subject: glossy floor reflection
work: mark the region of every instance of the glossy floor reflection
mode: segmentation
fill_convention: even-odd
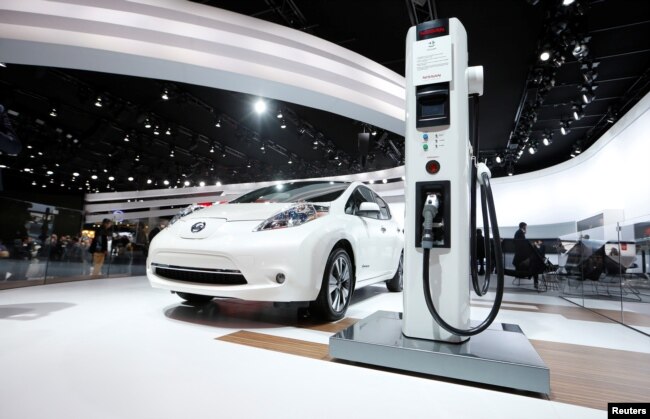
[[[9,419],[64,418],[177,418],[190,416],[240,418],[341,418],[452,417],[461,418],[604,418],[605,412],[576,406],[417,377],[317,360],[216,340],[241,329],[279,337],[326,344],[333,332],[327,326],[300,318],[294,310],[274,308],[271,304],[230,301],[218,301],[202,308],[184,305],[174,294],[151,288],[143,276],[95,280],[0,291],[0,417]],[[537,313],[532,306],[539,303],[564,307],[572,304],[551,296],[507,294],[505,307],[496,321],[519,324],[529,338],[638,351],[650,352],[647,339],[618,325],[570,319],[558,314]],[[401,294],[387,293],[383,286],[365,288],[357,295],[347,315],[352,318],[362,318],[378,310],[401,311]],[[477,319],[486,314],[489,307],[472,306],[472,317]],[[330,403],[334,394],[342,394],[335,403]]]

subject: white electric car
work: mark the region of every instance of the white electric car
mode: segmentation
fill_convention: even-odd
[[[385,201],[364,184],[322,181],[306,181],[281,184],[262,188],[246,194],[228,203],[205,207],[191,206],[175,217],[167,228],[158,234],[150,245],[147,263],[147,275],[153,287],[171,290],[190,303],[204,303],[215,297],[278,302],[310,302],[310,311],[322,319],[337,320],[344,316],[354,289],[384,281],[390,291],[402,291],[403,233],[393,219]]]

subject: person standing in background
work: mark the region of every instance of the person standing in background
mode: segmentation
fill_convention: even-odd
[[[95,236],[90,246],[89,250],[93,255],[93,268],[92,275],[101,275],[101,271],[105,258],[108,253],[109,245],[109,237],[112,238],[112,234],[110,230],[112,226],[112,221],[109,219],[104,219],[99,229],[95,232]]]

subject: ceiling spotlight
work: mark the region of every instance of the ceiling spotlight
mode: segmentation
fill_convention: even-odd
[[[564,120],[560,122],[560,131],[562,135],[567,135],[570,131],[570,121],[568,120]]]
[[[514,164],[513,162],[509,162],[507,165],[506,170],[508,176],[513,176],[514,172]]]
[[[282,119],[280,126],[281,129],[285,129],[286,127],[286,123],[284,119]]]
[[[48,175],[52,175],[53,173],[54,172],[49,170],[45,173]]]
[[[293,162],[291,158],[289,158],[288,163],[288,164],[292,164]]]
[[[153,183],[152,182],[152,180],[151,179],[147,179],[146,183],[149,184]]]
[[[38,185],[37,184],[36,181],[33,181],[32,184],[34,186]]]
[[[377,134],[376,128],[375,130],[374,128],[371,132],[372,137],[373,136],[376,136]]]
[[[590,103],[595,99],[595,95],[594,91],[597,87],[597,85],[595,84],[585,84],[580,87],[581,96],[582,100],[585,104],[589,104]]]
[[[124,142],[128,142],[130,141],[129,136],[127,133],[124,138],[123,137]]]
[[[224,158],[228,155],[227,154],[224,150],[224,152],[222,152],[221,157]]]
[[[263,143],[261,143],[260,148],[261,151],[265,151],[265,144]]]
[[[108,179],[110,181],[114,181],[115,178],[113,176],[109,176]]]
[[[205,182],[204,181],[200,181],[199,184],[200,187],[204,187],[205,186]]]
[[[589,48],[588,48],[587,44],[591,38],[590,36],[586,36],[577,39],[575,43],[573,50],[572,48],[572,53],[575,58],[580,61],[584,59],[588,56],[589,52]]]
[[[102,101],[102,97],[100,96],[98,96],[95,103],[94,104],[96,107],[100,107],[100,109],[103,105]]]
[[[574,151],[576,154],[580,154],[582,152],[582,148],[580,144],[578,143],[577,142],[574,146]]]
[[[165,186],[169,185],[170,182],[168,180],[164,180],[163,183]]]
[[[158,125],[156,125],[153,132],[154,135],[158,135],[160,134]]]
[[[597,68],[601,62],[590,62],[582,64],[580,68],[584,81],[588,84],[592,84],[598,77],[598,73]]]
[[[495,161],[496,163],[501,164],[503,161],[503,157],[499,154],[498,153],[495,157]]]
[[[184,181],[184,186],[190,186],[190,181],[186,181],[188,180]]]
[[[210,167],[210,171],[214,171],[215,169],[214,170],[214,165],[211,165]]]
[[[175,157],[174,151],[173,147],[170,151],[169,157],[173,157],[171,158]]]
[[[528,149],[529,154],[533,155],[537,152],[537,148],[536,144],[531,144]]]
[[[128,181],[132,181],[135,179],[132,177],[128,177],[127,179]]]
[[[572,110],[572,114],[575,121],[580,120],[584,115],[583,106],[579,105],[573,105]]]
[[[542,138],[542,142],[544,146],[548,146],[552,144],[552,140],[553,134],[552,132],[547,130],[548,131],[545,131]]]
[[[548,61],[551,55],[549,51],[542,51],[540,55],[540,60],[543,61]]]
[[[220,128],[221,126],[221,120],[219,119],[217,119],[215,123],[215,127]]]
[[[144,121],[144,127],[148,129],[152,127],[150,119],[147,116]]]
[[[105,174],[106,172],[107,174],[108,170],[104,168],[103,171]]]
[[[337,155],[335,155],[334,158],[334,160],[339,160],[339,156]]]
[[[221,182],[219,181],[218,181],[214,184],[217,186],[221,186]]]
[[[267,106],[265,102],[261,99],[258,99],[255,103],[254,105],[254,109],[257,114],[261,114],[265,112],[267,108]]]
[[[95,180],[99,177],[97,175],[93,174],[92,176],[91,174],[91,179]]]
[[[164,100],[168,100],[169,98],[169,93],[167,88],[166,88],[162,90],[161,98]]]
[[[54,107],[50,110],[52,111],[48,114],[52,117],[57,117],[58,115],[57,111],[55,107]]]
[[[215,149],[214,145],[211,145],[209,152],[212,153],[216,152],[215,151]]]
[[[247,168],[251,168],[252,167],[252,163],[251,162],[247,162]]]
[[[342,163],[340,160],[338,163],[338,166],[341,166],[342,164]]]
[[[135,156],[134,160],[137,162],[141,161],[140,160],[139,154]]]
[[[73,172],[73,176],[76,177],[80,176],[81,175],[77,172]]]
[[[168,127],[166,130],[165,134],[169,136],[171,135],[171,129]]]
[[[283,114],[281,110],[278,110],[276,117],[279,119],[283,118]]]
[[[563,6],[568,6],[572,4],[576,0],[563,0],[562,3]]]

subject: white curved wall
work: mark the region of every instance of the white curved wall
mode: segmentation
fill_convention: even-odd
[[[494,179],[492,183],[500,225],[507,226],[517,225],[521,220],[530,224],[552,224],[578,220],[595,215],[609,209],[623,209],[625,220],[645,216],[650,220],[650,112],[650,94],[646,96],[602,136],[592,147],[572,160],[540,171],[504,178]],[[554,141],[563,141],[560,136]]]
[[[404,133],[404,78],[367,58],[319,38],[276,24],[191,2],[174,0],[0,0],[0,56],[3,62],[82,69],[171,80],[242,92],[318,108],[372,124],[399,134]]]

